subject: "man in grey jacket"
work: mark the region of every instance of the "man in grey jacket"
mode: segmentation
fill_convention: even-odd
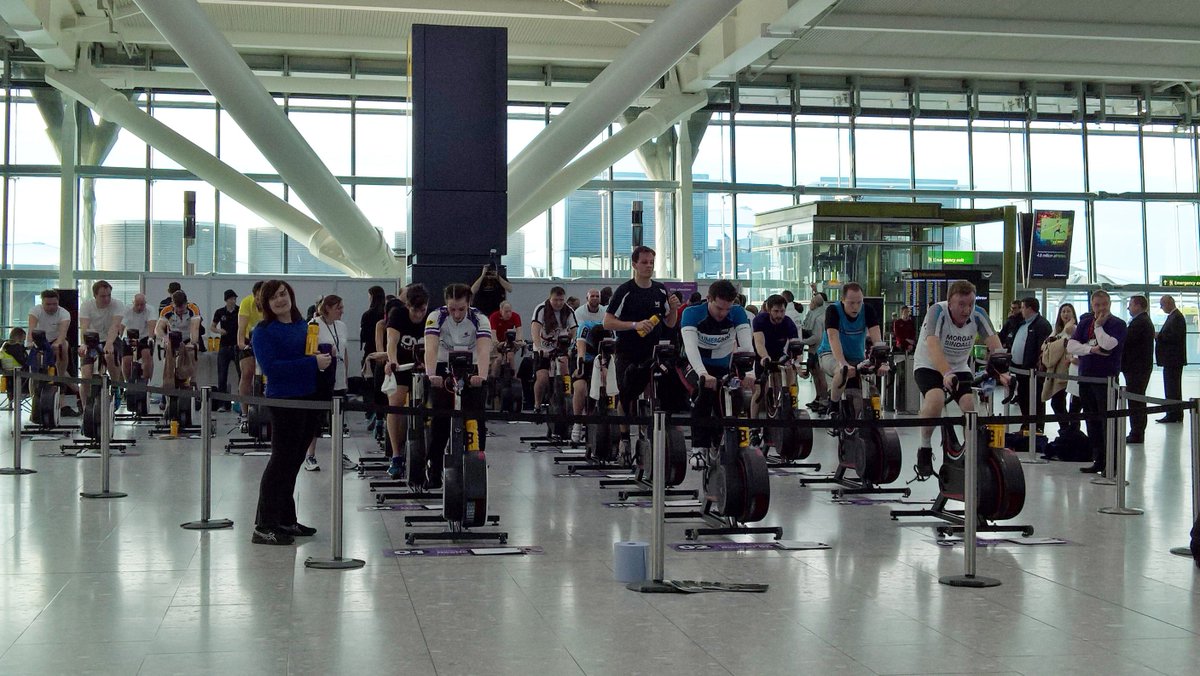
[[[801,335],[803,342],[808,348],[809,355],[807,363],[807,369],[813,380],[817,396],[810,405],[819,404],[828,399],[828,384],[826,383],[824,371],[819,366],[816,352],[825,334],[825,313],[823,308],[827,301],[825,294],[815,290],[815,285],[810,285],[813,291],[809,306],[809,313],[803,318]]]

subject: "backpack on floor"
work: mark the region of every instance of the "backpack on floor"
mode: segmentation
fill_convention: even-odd
[[[1005,446],[1010,449],[1016,452],[1028,452],[1028,438],[1023,431],[1005,434]],[[1048,438],[1043,434],[1036,435],[1035,449],[1038,454],[1045,454],[1048,447]]]
[[[1070,462],[1089,462],[1093,460],[1091,447],[1087,435],[1079,429],[1064,427],[1059,430],[1058,437],[1047,445],[1045,455],[1049,458]]]

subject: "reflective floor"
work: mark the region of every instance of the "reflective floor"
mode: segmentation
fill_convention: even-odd
[[[765,594],[640,595],[613,581],[613,541],[650,539],[650,509],[604,507],[616,497],[593,478],[557,478],[551,453],[528,453],[516,437],[537,432],[532,425],[497,425],[489,446],[491,504],[514,545],[540,546],[545,553],[523,556],[402,559],[384,553],[404,546],[403,511],[359,511],[374,502],[365,479],[331,470],[328,439],[320,442],[321,472],[301,472],[297,494],[301,520],[321,530],[295,547],[260,547],[249,543],[259,478],[266,458],[222,455],[219,450],[234,418],[220,413],[213,465],[213,516],[234,519],[232,530],[197,533],[178,526],[199,517],[199,440],[145,440],[145,431],[118,426],[118,435],[137,434],[139,444],[112,461],[113,487],[130,495],[120,500],[79,500],[78,491],[98,487],[100,461],[59,456],[57,441],[26,441],[24,462],[39,473],[0,480],[0,674],[654,674],[879,674],[936,673],[1089,674],[1193,673],[1200,658],[1200,569],[1167,551],[1186,542],[1190,521],[1188,425],[1150,425],[1145,446],[1130,446],[1128,504],[1145,509],[1143,516],[1109,516],[1095,510],[1114,503],[1113,488],[1093,485],[1070,464],[1026,465],[1027,503],[1018,520],[1068,544],[1036,546],[1000,543],[978,550],[979,573],[1003,582],[993,589],[950,588],[937,577],[963,571],[962,547],[937,546],[930,520],[891,521],[888,504],[834,505],[827,488],[801,488],[796,478],[775,476],[768,524],[784,526],[786,539],[829,543],[831,549],[814,551],[666,552],[667,578],[769,583]],[[346,572],[305,569],[307,556],[329,556],[330,477],[344,480],[345,554],[367,560],[365,568]],[[375,447],[356,413],[348,454]],[[812,458],[830,467],[835,453],[831,438],[820,434]],[[911,478],[916,432],[904,431],[905,480]],[[933,498],[936,482],[913,483],[913,501]],[[682,543],[685,523],[668,523],[667,542]],[[2,465],[12,462],[5,415]],[[1189,372],[1185,390],[1200,395],[1200,381]]]

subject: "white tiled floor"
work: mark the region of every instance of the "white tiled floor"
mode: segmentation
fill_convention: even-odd
[[[301,474],[298,485],[301,518],[321,531],[296,547],[261,547],[248,542],[263,458],[214,455],[214,516],[235,519],[235,529],[198,534],[177,525],[198,517],[198,441],[140,441],[127,456],[113,458],[114,487],[131,495],[122,500],[80,501],[78,490],[98,484],[99,461],[59,457],[55,441],[25,442],[25,464],[39,470],[34,476],[0,478],[0,674],[589,674],[882,674],[925,673],[1116,674],[1193,673],[1200,656],[1200,570],[1166,550],[1186,543],[1191,516],[1187,426],[1150,423],[1145,446],[1131,446],[1128,504],[1146,509],[1143,517],[1106,516],[1095,511],[1113,502],[1112,488],[1090,485],[1071,463],[1025,467],[1029,498],[1020,520],[1072,544],[1052,547],[997,546],[979,550],[979,572],[1004,582],[998,589],[946,588],[936,577],[962,571],[962,549],[938,547],[928,526],[890,521],[887,506],[832,505],[826,490],[800,487],[795,479],[775,477],[768,524],[783,525],[788,539],[828,541],[833,549],[807,552],[667,553],[668,577],[771,583],[767,594],[639,595],[612,581],[612,542],[650,537],[650,509],[605,509],[612,496],[593,480],[556,478],[550,453],[518,453],[517,435],[532,433],[530,425],[499,425],[489,444],[492,509],[500,513],[512,544],[543,546],[546,553],[527,557],[406,560],[385,557],[384,550],[403,546],[403,512],[359,512],[371,499],[366,482],[345,473],[345,552],[368,561],[361,571],[306,570],[304,558],[329,554],[329,470]],[[356,414],[349,453],[373,446]],[[833,441],[820,434],[813,459],[832,465]],[[914,499],[932,499],[935,485],[914,483]],[[682,542],[684,523],[668,523],[668,541]],[[906,466],[913,461],[914,432],[904,432]],[[12,463],[5,415],[2,465]],[[1185,390],[1200,393],[1200,380],[1189,372]],[[233,421],[225,414],[219,428],[223,434]]]

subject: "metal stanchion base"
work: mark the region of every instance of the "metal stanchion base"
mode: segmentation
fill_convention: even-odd
[[[25,468],[13,468],[0,468],[0,475],[24,475],[36,473],[36,470]]]
[[[80,495],[82,498],[93,499],[120,498],[127,497],[127,494],[122,492],[108,491],[102,491],[98,492],[81,492]]]
[[[956,575],[952,576],[944,576],[939,579],[939,583],[950,586],[959,587],[984,588],[1000,586],[1001,582],[997,579],[979,576],[969,575]]]
[[[1090,480],[1090,483],[1094,485],[1114,486],[1117,484],[1116,480],[1112,478],[1107,478],[1101,477]]]
[[[1096,510],[1100,513],[1118,515],[1140,515],[1145,514],[1143,510],[1135,508],[1121,507],[1107,507]]]
[[[626,584],[627,589],[641,593],[684,593],[674,586],[661,581],[647,580],[634,582]]]
[[[333,558],[324,558],[310,557],[305,562],[305,567],[309,568],[338,570],[339,569],[355,569],[365,567],[365,561],[359,559]]]
[[[231,528],[234,524],[233,520],[223,519],[210,519],[208,520],[201,520],[189,522],[181,524],[182,528],[190,530],[206,530]]]
[[[1171,554],[1178,556],[1187,558],[1192,559],[1194,558],[1190,548],[1191,547],[1185,546],[1181,547],[1176,547],[1169,550]]]

